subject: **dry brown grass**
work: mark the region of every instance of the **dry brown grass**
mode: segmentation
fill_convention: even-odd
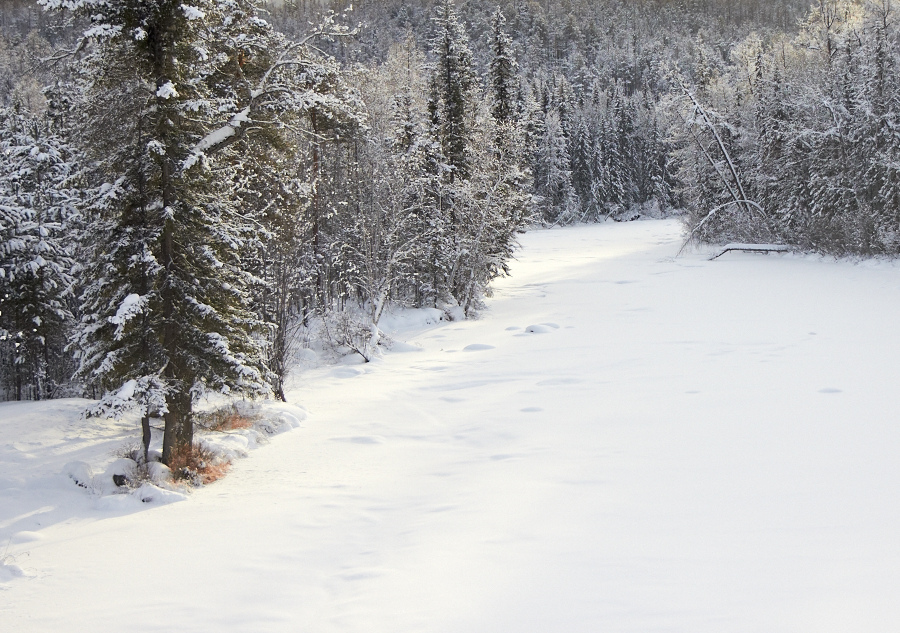
[[[229,460],[195,442],[192,448],[184,447],[178,448],[173,451],[168,465],[175,480],[185,481],[197,486],[212,483],[225,476],[230,468],[231,464]]]
[[[250,415],[239,412],[236,406],[212,410],[214,411],[196,413],[196,423],[203,428],[212,431],[227,431],[250,428],[256,422],[261,418],[257,415]]]

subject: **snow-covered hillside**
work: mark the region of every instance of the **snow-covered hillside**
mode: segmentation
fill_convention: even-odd
[[[120,423],[81,422],[79,400],[0,406],[0,631],[360,632],[367,633],[726,632],[895,631],[900,618],[900,429],[896,410],[896,360],[900,355],[900,267],[890,262],[835,262],[815,257],[729,253],[712,262],[699,252],[677,258],[681,228],[672,220],[578,227],[528,233],[511,278],[500,281],[481,319],[428,328],[375,363],[318,369],[296,376],[289,397],[311,413],[297,430],[279,436],[234,465],[231,475],[177,503],[114,503],[76,486],[60,472],[72,460],[88,461],[98,470],[136,429]]]

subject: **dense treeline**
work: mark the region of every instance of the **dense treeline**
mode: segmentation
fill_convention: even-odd
[[[298,345],[317,340],[368,359],[383,341],[377,324],[388,306],[438,307],[454,318],[476,311],[493,278],[503,274],[523,227],[683,212],[692,235],[703,240],[777,241],[824,252],[897,254],[900,244],[898,31],[891,0],[793,0],[781,2],[706,0],[381,1],[247,0],[10,0],[0,16],[0,388],[8,400],[84,393],[99,399],[97,414],[139,407],[146,430],[151,416],[166,417],[165,458],[192,444],[192,403],[205,391],[285,396],[282,387]]]
[[[690,198],[690,221],[702,238],[716,240],[780,241],[806,249],[838,254],[900,254],[900,52],[897,16],[890,0],[864,2],[822,2],[813,8],[796,36],[749,37],[735,47],[730,64],[681,88],[684,113],[694,143],[685,142],[682,153],[685,169],[682,178]]]
[[[514,55],[519,62],[518,115],[528,131],[526,143],[540,219],[549,224],[613,217],[619,219],[684,206],[673,157],[676,147],[658,104],[671,90],[673,69],[680,69],[691,77],[726,65],[733,46],[756,30],[770,33],[784,27],[794,30],[808,9],[807,0],[782,2],[699,0],[676,2],[657,0],[552,1],[534,2],[506,0],[495,3],[459,2],[459,13],[472,38],[475,64],[483,75],[491,61],[490,13],[497,7],[505,17]],[[368,66],[384,61],[392,43],[412,36],[426,50],[432,34],[431,0],[356,3],[352,14],[364,27],[356,46],[335,45],[329,52],[346,63]],[[283,2],[269,6],[272,21],[287,32],[304,23],[307,15],[323,6],[339,12],[352,4],[348,2]]]

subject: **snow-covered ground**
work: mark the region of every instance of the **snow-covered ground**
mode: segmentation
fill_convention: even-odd
[[[78,421],[79,401],[0,405],[0,552],[0,625],[1,631],[237,631],[406,633],[689,632],[894,632],[900,624],[900,438],[896,365],[900,354],[900,267],[890,262],[836,262],[807,256],[729,253],[711,262],[700,252],[676,258],[681,230],[672,220],[579,227],[528,233],[511,278],[500,281],[480,320],[432,326],[375,363],[317,369],[298,376],[289,397],[311,413],[301,426],[236,462],[231,475],[177,503],[109,504],[59,474],[67,462],[110,458],[131,428]]]

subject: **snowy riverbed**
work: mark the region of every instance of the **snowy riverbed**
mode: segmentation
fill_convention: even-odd
[[[66,461],[105,458],[133,429],[78,420],[79,401],[0,406],[0,631],[228,631],[332,633],[761,632],[895,631],[900,621],[900,454],[896,360],[900,355],[900,265],[878,261],[850,262],[781,254],[729,253],[712,262],[696,251],[675,259],[682,235],[675,220],[589,226],[528,233],[510,278],[501,280],[481,319],[427,328],[375,363],[316,369],[298,376],[288,397],[311,414],[302,424],[235,463],[231,475],[176,504],[109,505],[59,475]]]

